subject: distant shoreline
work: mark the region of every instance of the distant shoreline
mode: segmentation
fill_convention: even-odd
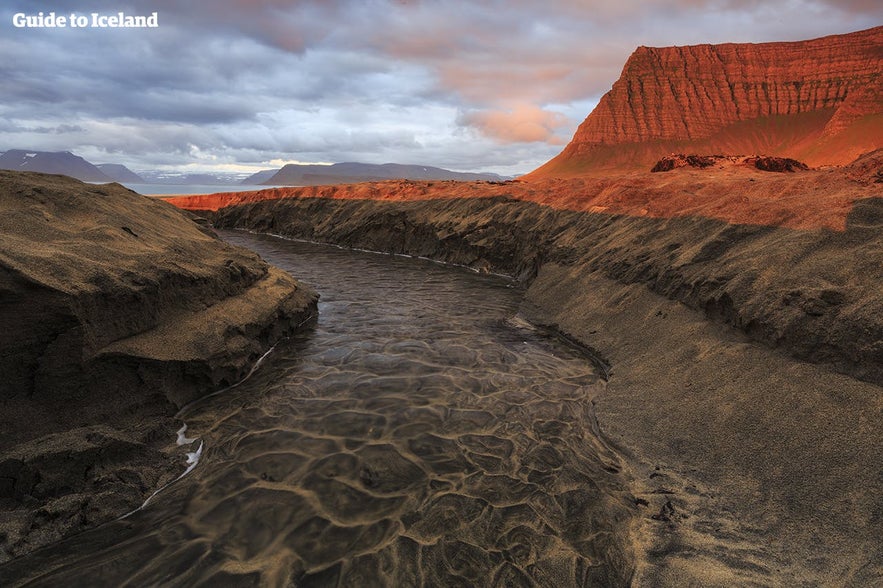
[[[122,185],[143,195],[151,196],[189,195],[200,194],[208,194],[228,192],[252,191],[279,187],[270,185],[244,185],[240,184],[226,185],[194,184],[163,184],[147,183],[143,184],[127,183],[121,183]]]

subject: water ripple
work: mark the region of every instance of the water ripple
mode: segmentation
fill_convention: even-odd
[[[232,232],[226,239],[250,247],[323,293],[316,327],[277,349],[247,382],[183,411],[191,433],[205,443],[198,469],[133,516],[30,556],[31,564],[46,566],[38,584],[358,586],[473,585],[527,586],[616,585],[627,582],[629,570],[626,534],[630,514],[616,457],[597,435],[590,401],[603,385],[589,360],[573,347],[545,337],[515,316],[520,293],[503,279],[392,256],[358,253]]]

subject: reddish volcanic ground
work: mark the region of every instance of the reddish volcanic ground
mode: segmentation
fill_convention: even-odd
[[[854,200],[872,195],[870,179],[850,177],[849,168],[775,173],[756,170],[737,163],[723,162],[709,169],[680,168],[665,173],[635,172],[609,177],[588,177],[495,183],[442,181],[392,181],[343,185],[277,188],[256,191],[173,197],[165,199],[179,208],[191,210],[217,210],[226,206],[256,201],[289,198],[363,199],[397,201],[462,198],[505,197],[538,203],[559,209],[663,218],[694,215],[723,220],[730,223],[772,225],[799,229],[826,228],[842,230]]]

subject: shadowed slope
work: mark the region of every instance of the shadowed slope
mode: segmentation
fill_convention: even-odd
[[[149,494],[181,473],[183,456],[175,445],[176,409],[189,401],[242,379],[261,355],[315,312],[316,294],[249,251],[225,244],[172,207],[116,185],[91,185],[63,176],[3,171],[0,175],[0,350],[0,562],[36,549],[61,537],[121,516],[141,504]]]

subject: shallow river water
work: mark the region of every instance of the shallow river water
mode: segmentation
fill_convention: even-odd
[[[516,316],[521,294],[504,279],[414,259],[349,251],[238,232],[226,232],[224,238],[254,250],[321,292],[319,321],[295,339],[277,347],[249,380],[223,393],[198,401],[181,412],[194,450],[202,443],[201,459],[193,471],[130,516],[12,562],[6,572],[41,569],[42,575],[33,585],[152,586],[545,586],[619,585],[627,582],[630,566],[625,536],[630,517],[619,461],[598,436],[590,402],[602,385],[588,357],[573,347],[534,329]]]

